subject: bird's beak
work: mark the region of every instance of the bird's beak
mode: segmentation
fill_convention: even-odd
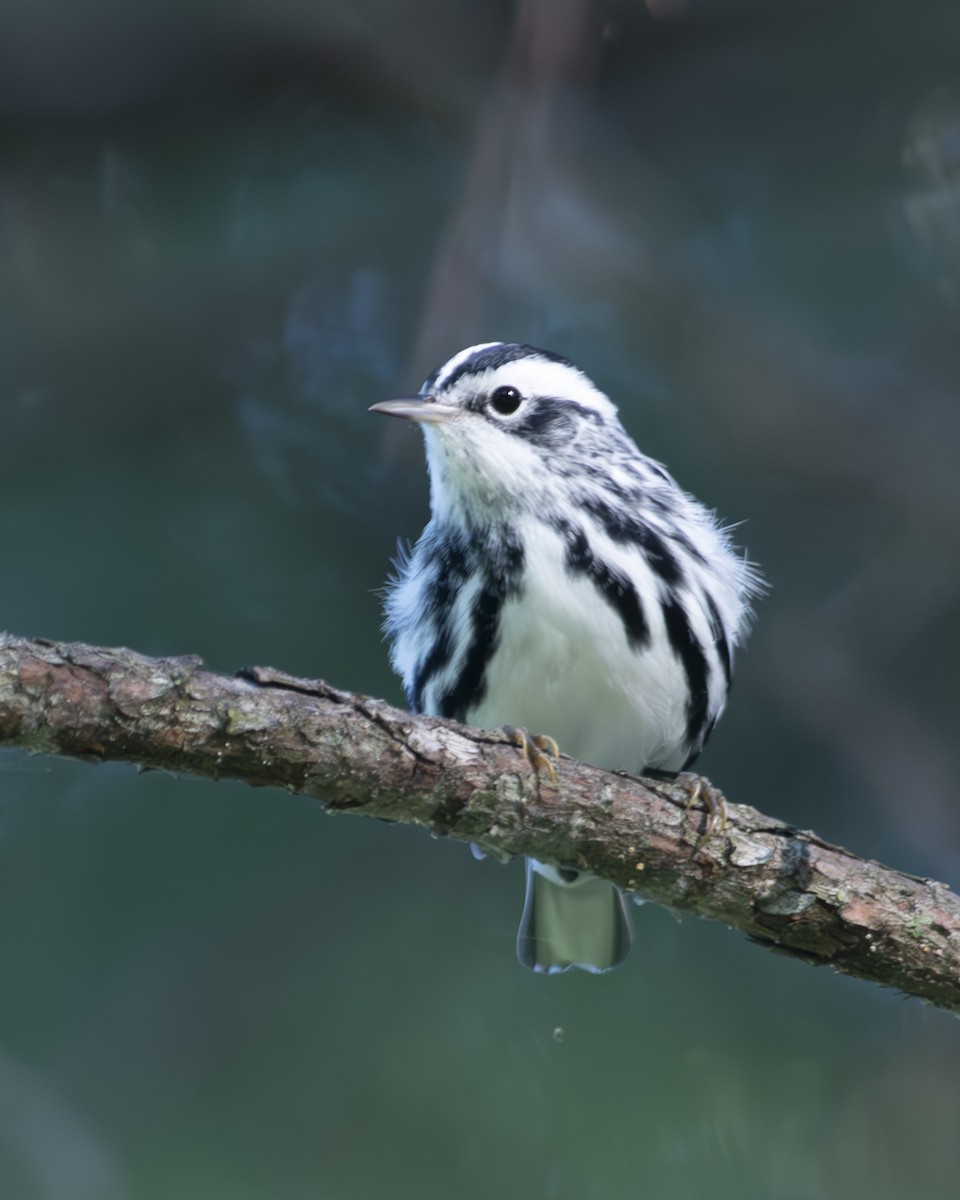
[[[418,423],[442,423],[448,421],[460,411],[456,407],[444,405],[438,402],[435,397],[429,395],[424,397],[414,397],[390,400],[378,403],[370,407],[369,411],[405,418]]]

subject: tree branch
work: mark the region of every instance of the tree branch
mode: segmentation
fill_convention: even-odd
[[[417,717],[377,700],[257,667],[232,678],[208,672],[198,657],[152,659],[131,651],[0,636],[0,744],[92,761],[125,760],[142,766],[271,786],[320,799],[328,810],[390,819],[478,845],[499,857],[530,854],[547,861],[575,864],[660,904],[725,923],[779,950],[912,994],[954,1012],[960,1012],[960,898],[943,885],[882,867],[742,805],[727,804],[727,828],[704,837],[708,817],[690,798],[715,792],[706,781],[687,774],[668,784],[611,773],[562,757],[555,784],[534,772],[508,738],[440,719]]]

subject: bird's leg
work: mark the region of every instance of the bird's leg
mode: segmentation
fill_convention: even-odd
[[[728,817],[725,799],[721,792],[711,786],[701,777],[696,777],[685,806],[685,811],[702,800],[707,816],[704,829],[693,849],[696,854],[711,836],[722,834],[727,827]]]
[[[545,771],[549,777],[552,784],[556,785],[557,779],[554,763],[559,760],[560,754],[558,744],[553,738],[546,735],[532,735],[520,728],[509,725],[503,725],[501,729],[510,741],[524,752],[531,765],[537,772]]]

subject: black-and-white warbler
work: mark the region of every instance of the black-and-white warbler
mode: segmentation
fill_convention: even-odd
[[[558,355],[522,344],[486,343],[463,350],[428,377],[418,397],[375,404],[373,410],[414,420],[424,433],[431,486],[431,519],[412,552],[399,558],[386,605],[386,629],[411,710],[490,728],[507,724],[552,736],[565,752],[608,769],[679,771],[696,758],[724,707],[730,680],[732,653],[745,631],[759,579],[710,511],[683,491],[660,464],[643,455],[626,433],[610,400],[573,364]],[[574,869],[528,861],[526,900],[516,948],[522,964],[550,974],[574,966],[598,973],[620,964],[631,946],[630,923],[622,897],[613,885]]]

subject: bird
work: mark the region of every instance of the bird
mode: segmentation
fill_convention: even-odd
[[[430,484],[430,520],[412,549],[400,550],[386,591],[384,631],[411,710],[489,729],[505,727],[552,771],[551,760],[535,747],[551,746],[601,768],[671,776],[693,764],[725,707],[735,649],[743,640],[763,581],[713,512],[680,488],[663,465],[643,453],[625,430],[612,401],[569,358],[522,343],[488,342],[465,348],[431,373],[416,396],[377,402],[370,410],[415,422],[423,433]],[[529,860],[517,947],[519,962],[540,973],[557,974],[572,967],[599,974],[620,965],[629,953],[633,933],[624,897],[615,885],[570,865]]]

